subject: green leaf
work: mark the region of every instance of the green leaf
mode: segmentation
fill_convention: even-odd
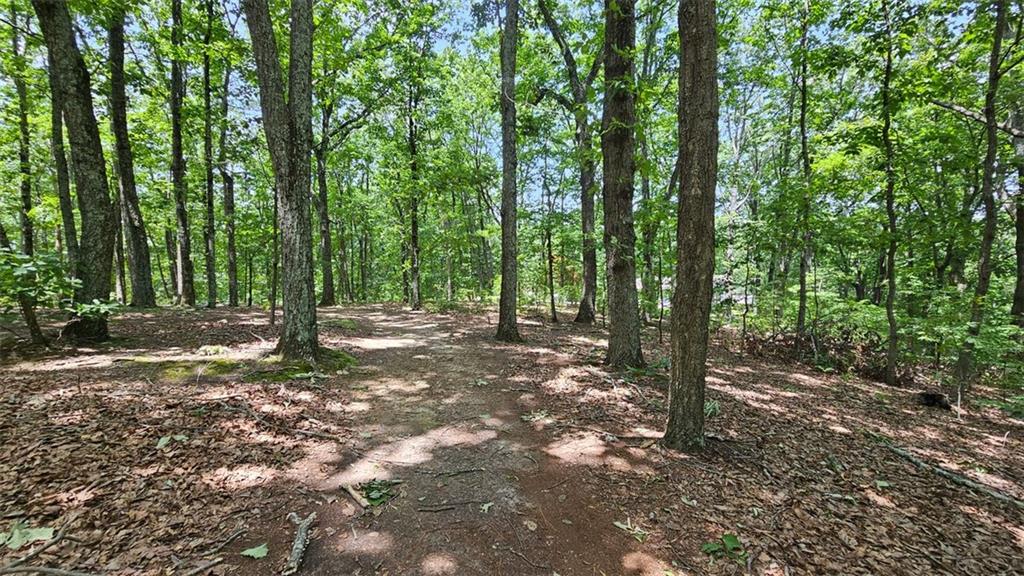
[[[41,528],[28,528],[18,521],[13,527],[9,534],[4,534],[5,545],[12,550],[17,550],[26,544],[38,541],[44,541],[52,539],[54,535],[54,529],[45,527]]]
[[[725,545],[726,549],[730,551],[736,551],[742,549],[742,543],[736,535],[729,533],[725,533],[722,537],[722,541]]]
[[[155,448],[159,450],[165,448],[169,444],[171,440],[171,436],[162,436],[158,441]]]
[[[494,502],[488,502],[481,505],[480,509],[482,513],[488,513],[489,509],[493,506]]]
[[[244,550],[239,555],[256,559],[261,559],[267,556],[269,551],[268,547],[266,543],[265,543],[258,546]]]

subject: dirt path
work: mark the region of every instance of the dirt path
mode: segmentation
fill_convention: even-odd
[[[260,309],[152,310],[127,312],[112,323],[113,342],[90,348],[63,348],[0,363],[0,535],[17,527],[65,530],[68,537],[31,559],[36,565],[105,576],[275,576],[281,573],[295,534],[288,513],[319,515],[300,575],[633,575],[650,576],[831,574],[976,575],[1024,573],[1024,510],[917,468],[885,448],[883,440],[998,491],[1024,499],[1024,422],[985,404],[973,403],[962,416],[918,405],[914,392],[731,351],[739,346],[716,343],[709,363],[708,400],[718,413],[708,419],[709,447],[699,455],[672,453],[655,445],[667,409],[666,347],[652,330],[645,334],[646,370],[612,373],[600,364],[606,338],[603,329],[522,317],[523,345],[495,343],[493,314],[416,314],[393,304],[320,309],[321,343],[356,356],[355,366],[326,373],[284,366],[269,357],[277,330]],[[344,488],[396,480],[386,503],[363,512]],[[30,553],[31,547],[0,547],[0,569]],[[255,560],[240,553],[265,544],[267,556]],[[743,547],[723,554],[725,537]],[[1006,391],[978,388],[991,399]]]
[[[664,574],[664,566],[612,522],[625,521],[608,508],[600,488],[579,479],[588,475],[587,466],[571,462],[589,447],[552,447],[552,433],[544,428],[544,413],[537,409],[536,389],[523,383],[524,378],[534,381],[550,368],[525,362],[528,347],[495,343],[486,327],[449,317],[375,308],[344,311],[344,316],[358,323],[360,336],[346,338],[350,349],[360,360],[352,376],[338,378],[337,385],[350,387],[352,397],[346,409],[359,413],[360,456],[321,469],[312,485],[328,491],[377,479],[402,480],[394,490],[398,496],[369,515],[353,516],[354,507],[346,501],[320,511],[320,536],[308,551],[304,573],[320,575],[361,574],[560,574],[564,575],[617,574]]]

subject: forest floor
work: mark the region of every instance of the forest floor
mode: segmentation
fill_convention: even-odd
[[[279,574],[290,552],[296,528],[287,515],[318,514],[299,575],[439,575],[928,574],[1024,574],[1024,510],[920,469],[887,448],[887,442],[994,489],[1024,500],[1024,424],[994,409],[971,404],[963,415],[916,405],[913,392],[737,354],[717,342],[710,360],[708,394],[720,409],[709,421],[710,447],[698,456],[665,451],[655,443],[666,415],[665,345],[647,333],[649,370],[613,374],[601,365],[605,333],[601,328],[523,318],[524,344],[496,343],[493,312],[438,314],[411,312],[390,304],[320,309],[322,344],[356,357],[351,367],[303,373],[267,360],[275,331],[256,310],[154,310],[125,313],[111,322],[113,341],[94,348],[65,349],[0,363],[0,530],[38,538],[34,544],[0,546],[0,572],[48,541],[54,543],[21,566],[45,566],[94,574]],[[364,510],[347,489],[374,502]],[[58,533],[26,532],[25,528],[55,528]]]

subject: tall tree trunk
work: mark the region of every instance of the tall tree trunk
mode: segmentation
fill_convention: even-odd
[[[204,263],[207,286],[207,308],[214,308],[217,302],[216,257],[214,199],[213,129],[212,125],[213,117],[212,105],[210,53],[212,46],[213,4],[212,0],[205,0],[206,22],[204,37],[203,72],[204,138],[203,150],[205,169],[205,190],[204,201],[205,215],[203,235],[204,239]]]
[[[410,179],[411,183],[410,214],[409,258],[410,262],[409,275],[409,305],[414,311],[422,308],[420,276],[419,241],[419,191],[418,136],[418,128],[415,117],[420,97],[417,85],[410,87],[408,119],[408,141],[410,157]]]
[[[164,237],[165,248],[167,252],[168,260],[169,274],[172,291],[176,299],[179,292],[178,288],[177,265],[177,256],[176,235],[174,231],[167,227]]]
[[[807,123],[808,109],[808,72],[809,56],[808,52],[810,11],[809,0],[804,0],[804,9],[801,22],[800,53],[800,105],[799,122],[802,171],[803,176],[800,215],[801,248],[799,266],[799,284],[797,330],[798,336],[798,352],[801,348],[806,331],[807,301],[807,274],[810,266],[811,250],[810,212],[811,208],[811,164],[808,143],[808,127]]]
[[[175,51],[171,67],[171,100],[172,148],[171,176],[175,202],[175,210],[177,226],[177,252],[175,260],[178,293],[176,299],[178,305],[195,306],[194,272],[191,257],[191,241],[187,209],[187,191],[186,170],[182,139],[182,107],[185,89],[183,75],[183,64],[178,56],[182,43],[182,11],[181,0],[172,0],[172,45]]]
[[[338,280],[337,285],[345,288],[349,282],[349,276],[347,266],[348,257],[344,221],[338,227],[338,250],[337,254],[338,266]],[[339,192],[338,213],[343,215],[344,211],[344,185],[339,174],[337,181],[337,188]]]
[[[974,352],[974,341],[980,333],[984,315],[985,300],[990,287],[992,271],[992,249],[996,235],[998,215],[995,200],[995,178],[998,147],[997,135],[996,102],[1001,73],[1000,69],[1002,57],[1002,37],[1007,21],[1007,0],[995,0],[996,15],[989,63],[984,112],[985,120],[986,151],[983,167],[981,193],[984,210],[984,223],[978,269],[978,279],[971,304],[971,312],[968,336],[960,350],[956,365],[956,377],[961,394],[967,391],[976,375]]]
[[[77,275],[81,285],[76,289],[75,302],[84,303],[109,299],[115,219],[111,203],[101,142],[93,107],[89,73],[76,43],[73,25],[66,3],[61,0],[32,0],[45,38],[51,64],[55,69],[56,89],[60,91],[64,117],[67,123],[82,230]],[[62,334],[69,339],[103,340],[108,337],[107,318],[92,316],[86,317],[76,316],[65,327]]]
[[[501,91],[499,95],[502,133],[502,173],[501,230],[502,243],[501,266],[502,271],[499,304],[499,318],[496,337],[500,341],[516,342],[521,340],[517,323],[518,266],[517,261],[518,244],[517,235],[517,164],[516,111],[515,92],[518,38],[518,0],[506,0],[505,13],[500,42]]]
[[[669,414],[664,441],[668,447],[684,450],[700,450],[704,445],[704,407],[706,364],[715,259],[714,218],[718,140],[718,115],[716,7],[715,0],[681,0],[678,15],[680,42],[680,66],[678,111],[679,133],[680,193],[677,220],[677,250],[676,285],[672,303],[672,352]]]
[[[251,251],[247,251],[247,283],[246,287],[247,291],[246,305],[251,308],[253,304],[253,255]]]
[[[319,306],[332,306],[336,305],[335,286],[333,272],[331,226],[328,208],[328,189],[325,145],[329,126],[325,111],[322,135],[323,140],[315,150],[318,189],[315,198],[315,206],[317,211],[320,229],[320,253],[322,280],[323,284]]]
[[[596,317],[597,265],[595,227],[595,180],[596,164],[593,157],[592,132],[588,108],[588,93],[600,69],[605,52],[603,46],[595,57],[587,76],[581,77],[576,60],[562,30],[550,9],[549,0],[539,0],[538,4],[545,24],[559,48],[566,68],[572,100],[559,97],[559,102],[573,114],[576,129],[575,138],[576,152],[580,168],[583,288],[575,323],[592,324]]]
[[[895,259],[897,249],[895,199],[896,174],[895,169],[895,151],[891,134],[893,109],[891,90],[893,71],[893,40],[892,17],[888,0],[882,0],[882,10],[885,21],[886,45],[885,64],[882,87],[882,109],[883,116],[882,137],[885,156],[885,202],[887,218],[886,229],[888,244],[886,255],[887,279],[886,312],[888,327],[888,335],[885,378],[888,385],[892,386],[896,385],[896,376],[898,345],[898,331],[895,313],[895,301],[897,285]]]
[[[115,139],[116,160],[121,208],[127,239],[126,245],[131,279],[131,296],[130,305],[134,307],[156,307],[156,299],[153,287],[149,245],[136,187],[133,156],[127,123],[127,101],[124,74],[124,33],[125,15],[123,10],[117,9],[112,16],[108,32],[109,48],[111,126]]]
[[[604,238],[608,291],[609,331],[607,363],[614,367],[640,366],[644,364],[640,336],[641,327],[636,286],[635,253],[635,235],[632,206],[635,174],[635,98],[634,89],[635,71],[633,51],[635,44],[635,0],[605,0],[605,95],[602,124],[603,191],[604,211]]]
[[[282,236],[283,300],[284,326],[277,349],[285,359],[301,359],[315,362],[319,354],[313,269],[312,238],[310,210],[310,156],[312,141],[312,74],[313,20],[311,0],[292,0],[290,14],[290,43],[286,92],[271,16],[266,0],[243,0],[244,7],[256,62],[263,122],[272,162],[279,199]]]
[[[76,276],[79,257],[79,247],[72,199],[70,189],[70,177],[64,145],[62,101],[55,68],[51,62],[48,66],[48,73],[51,89],[51,151],[54,161],[56,176],[57,193],[61,218],[64,243],[68,258],[68,268],[71,276]]]
[[[590,123],[584,111],[584,119],[577,119],[577,136],[579,153],[582,157],[580,181],[581,193],[581,220],[582,236],[583,289],[578,312],[573,321],[584,324],[591,324],[596,320],[597,270],[597,251],[595,217],[596,164],[593,159],[593,150]]]
[[[1013,142],[1015,153],[1015,161],[1018,184],[1018,192],[1014,199],[1015,209],[1015,242],[1016,272],[1015,287],[1011,312],[1015,322],[1019,327],[1024,328],[1024,137],[1014,137]],[[1012,123],[1017,130],[1024,130],[1024,111],[1018,109],[1013,112]]]
[[[29,105],[27,88],[25,80],[25,56],[19,29],[19,16],[14,3],[11,3],[11,15],[12,67],[11,73],[15,86],[17,98],[19,139],[18,144],[18,161],[20,177],[20,199],[19,216],[22,247],[22,252],[29,256],[34,256],[34,228],[31,213],[33,207],[31,162],[30,155],[31,142],[29,124]]]
[[[278,297],[279,270],[280,256],[279,201],[278,193],[275,186],[273,217],[272,220],[272,241],[269,302],[270,306],[269,325],[274,326],[276,322],[276,317]]]
[[[126,284],[124,238],[123,213],[121,200],[119,196],[115,195],[114,201],[115,229],[115,249],[114,254],[115,276],[115,292],[116,300],[122,305],[127,304],[127,299],[128,289]],[[111,186],[117,186],[112,181]]]
[[[221,123],[218,162],[223,188],[223,204],[226,239],[226,249],[229,296],[228,306],[235,307],[239,306],[239,292],[237,266],[237,256],[235,224],[234,178],[229,166],[227,157],[229,120],[228,115],[228,108],[232,70],[230,62],[225,62],[224,82],[220,106],[220,119]]]

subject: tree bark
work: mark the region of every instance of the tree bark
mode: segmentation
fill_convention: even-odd
[[[283,308],[284,319],[282,335],[277,347],[283,358],[316,361],[319,354],[313,269],[311,220],[309,207],[310,197],[310,156],[312,140],[311,106],[312,78],[313,20],[311,0],[291,0],[287,92],[284,80],[267,0],[244,0],[243,4],[255,56],[264,128],[274,170],[282,234]]]
[[[419,245],[419,189],[418,128],[415,117],[420,98],[418,86],[411,86],[410,90],[407,122],[409,151],[410,155],[410,217],[409,256],[410,265],[409,272],[409,304],[412,310],[419,310],[422,306],[421,295]]]
[[[968,336],[959,352],[955,370],[959,391],[964,394],[969,388],[977,372],[974,355],[974,340],[980,333],[984,315],[985,300],[990,287],[992,271],[992,248],[995,241],[998,215],[995,200],[995,177],[998,146],[997,138],[998,124],[996,117],[996,101],[1001,74],[1000,69],[1002,53],[1002,36],[1007,20],[1007,0],[995,0],[996,16],[989,62],[984,111],[985,122],[986,151],[983,165],[981,195],[984,208],[984,223],[978,269],[978,279],[972,300]]]
[[[893,387],[896,383],[896,376],[898,345],[898,331],[895,313],[895,301],[897,286],[895,259],[897,247],[896,229],[895,192],[896,180],[894,143],[891,135],[893,110],[892,106],[891,87],[894,60],[892,17],[888,0],[882,0],[882,10],[885,21],[886,43],[885,64],[882,87],[882,110],[883,116],[882,137],[885,156],[885,204],[887,217],[886,232],[888,243],[886,255],[887,279],[886,311],[888,330],[885,379],[887,384]]]
[[[799,123],[801,156],[803,180],[802,185],[800,222],[801,244],[799,267],[799,284],[797,330],[798,338],[798,353],[801,349],[806,332],[807,300],[807,274],[810,267],[811,253],[811,237],[810,222],[812,169],[809,152],[807,119],[808,113],[808,89],[809,57],[808,53],[810,8],[808,0],[804,0],[804,9],[801,22],[800,53],[800,102]]]
[[[328,207],[328,189],[326,159],[326,142],[329,125],[329,108],[324,110],[324,114],[321,141],[315,150],[318,189],[315,198],[315,206],[317,211],[320,229],[320,248],[322,283],[322,291],[319,306],[334,306],[336,302],[332,255],[331,225]]]
[[[17,97],[19,138],[18,143],[18,160],[20,179],[20,196],[19,217],[22,247],[22,252],[29,256],[34,256],[34,226],[31,216],[33,206],[32,191],[32,178],[30,152],[31,142],[29,123],[29,105],[27,88],[25,80],[25,55],[18,26],[19,15],[13,2],[11,8],[12,31],[11,35],[12,49],[12,64],[11,76],[13,80]]]
[[[187,191],[186,170],[182,139],[182,106],[184,95],[183,64],[176,55],[172,58],[171,75],[171,100],[172,148],[171,174],[175,203],[175,210],[177,227],[176,254],[176,266],[177,288],[176,303],[180,305],[195,306],[194,272],[191,257],[191,241],[187,209]],[[182,11],[181,0],[172,0],[172,44],[176,52],[181,50],[182,43]]]
[[[669,447],[682,450],[698,450],[704,447],[704,398],[710,314],[715,260],[714,215],[717,168],[718,133],[717,42],[715,0],[682,0],[679,5],[678,22],[680,36],[679,123],[680,197],[677,218],[677,249],[676,284],[672,305],[672,357],[669,413],[664,442]]]
[[[130,305],[134,307],[156,307],[156,299],[152,279],[152,271],[148,239],[136,187],[133,156],[127,123],[127,101],[124,74],[124,34],[125,12],[117,8],[112,16],[108,32],[109,48],[111,126],[115,139],[115,144],[121,212],[127,238],[126,246],[131,280],[131,296]]]
[[[239,292],[235,222],[234,178],[229,166],[227,157],[229,120],[228,115],[228,108],[232,70],[230,63],[226,62],[223,89],[220,106],[220,118],[221,124],[218,162],[223,188],[223,204],[226,239],[227,268],[229,295],[228,306],[233,307],[239,306]]]
[[[602,124],[602,136],[604,223],[609,330],[607,363],[614,367],[640,366],[644,364],[640,336],[641,326],[636,285],[635,254],[635,234],[632,208],[635,172],[635,69],[633,52],[635,44],[635,0],[605,0],[605,94]]]
[[[577,63],[560,27],[554,17],[546,0],[539,0],[538,4],[545,24],[560,50],[566,67],[572,100],[557,98],[573,115],[576,129],[575,138],[576,152],[580,169],[583,287],[578,311],[574,322],[592,325],[596,317],[597,265],[595,227],[595,179],[596,165],[593,154],[592,132],[587,104],[589,90],[600,69],[604,53],[603,49],[596,55],[590,71],[584,79],[580,77]]]
[[[66,4],[60,0],[32,0],[45,38],[51,64],[55,69],[56,88],[60,93],[64,116],[67,122],[81,222],[80,252],[76,277],[80,280],[80,285],[76,290],[75,301],[81,304],[109,299],[115,222],[106,175],[106,167],[98,128],[93,107],[89,73],[76,43],[72,20]],[[70,339],[81,340],[105,340],[108,336],[106,317],[86,316],[75,316],[65,327],[62,334]]]
[[[1014,199],[1015,209],[1015,246],[1016,270],[1015,287],[1011,312],[1014,321],[1019,327],[1024,328],[1024,136],[1012,138],[1015,152],[1015,162],[1018,184],[1018,192]],[[1013,112],[1012,122],[1020,131],[1024,131],[1024,111],[1018,109]]]
[[[65,249],[68,257],[68,270],[72,277],[76,276],[79,257],[79,246],[70,187],[70,177],[64,143],[62,102],[56,74],[56,68],[50,63],[48,69],[51,97],[51,152],[54,160],[57,190]]]
[[[203,235],[204,239],[204,263],[207,287],[207,308],[215,308],[217,301],[216,257],[214,199],[213,125],[210,53],[212,48],[213,0],[205,0],[206,24],[204,35],[203,73],[204,137],[203,151],[205,168],[205,192],[204,201],[205,215]]]
[[[518,36],[518,0],[506,0],[505,13],[500,42],[501,91],[499,95],[502,133],[502,172],[501,235],[502,241],[501,268],[502,272],[499,303],[499,318],[496,336],[499,341],[514,342],[521,341],[517,323],[518,266],[517,261],[518,242],[517,237],[517,168],[516,107],[515,94]]]

